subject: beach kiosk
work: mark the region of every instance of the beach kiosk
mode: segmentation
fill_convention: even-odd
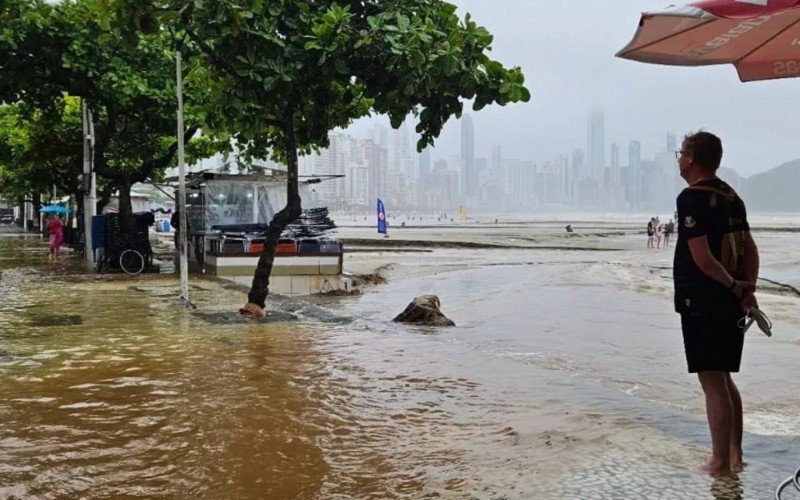
[[[265,232],[275,213],[286,205],[286,180],[259,174],[238,174],[202,173],[191,175],[187,180],[187,208],[190,269],[219,277],[245,285],[251,285],[259,257],[264,248]],[[343,248],[336,234],[335,224],[329,219],[327,208],[312,205],[311,186],[322,181],[317,178],[300,182],[300,193],[304,209],[301,217],[286,228],[279,244],[270,279],[270,290],[275,293],[290,295],[305,295],[349,288],[349,281],[342,276],[343,264]]]

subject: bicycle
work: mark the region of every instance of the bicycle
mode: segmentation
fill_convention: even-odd
[[[132,275],[140,274],[144,269],[146,264],[152,256],[152,252],[145,250],[142,253],[126,240],[123,240],[120,245],[108,252],[98,261],[97,270],[98,273],[103,273],[116,266],[125,273]]]

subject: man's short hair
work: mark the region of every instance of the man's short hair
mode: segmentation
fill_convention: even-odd
[[[714,172],[719,168],[723,153],[722,144],[720,138],[711,133],[703,131],[685,135],[682,148],[685,152],[692,155],[693,161],[706,171]]]

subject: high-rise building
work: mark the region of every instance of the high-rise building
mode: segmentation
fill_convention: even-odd
[[[428,183],[431,172],[431,147],[426,147],[419,155],[418,184],[419,186],[423,186]]]
[[[492,148],[491,166],[490,166],[495,173],[499,170],[501,165],[502,159],[502,150],[500,146],[496,146]]]
[[[414,161],[411,153],[409,128],[407,122],[403,122],[397,129],[391,129],[388,134],[388,146],[387,186],[386,201],[395,206],[403,206],[411,202],[410,187],[412,181]]]
[[[677,149],[677,140],[675,134],[671,133],[666,133],[666,151],[671,154]]]
[[[620,176],[621,172],[621,168],[619,154],[619,146],[615,143],[611,143],[611,177],[610,181],[613,186],[617,186],[621,185],[621,180]]]
[[[585,177],[584,173],[585,167],[585,155],[583,149],[575,149],[572,154],[571,163],[569,170],[568,187],[568,194],[570,202],[574,204],[580,204],[578,187],[581,180]]]
[[[389,155],[389,169],[398,171],[405,176],[411,176],[413,168],[413,160],[410,135],[408,123],[404,122],[398,129],[392,129],[390,134]]]
[[[385,127],[379,124],[376,124],[371,131],[371,135],[370,139],[377,145],[384,148],[388,148],[389,142],[389,130]]]
[[[641,143],[638,141],[630,141],[628,151],[628,177],[626,185],[627,198],[628,202],[634,209],[640,207],[642,178],[641,151]]]
[[[531,206],[534,200],[534,185],[536,170],[535,165],[529,161],[522,161],[514,159],[503,159],[503,168],[507,173],[508,179],[506,203],[508,207],[522,208]]]
[[[461,120],[461,156],[463,168],[462,175],[462,192],[467,197],[475,197],[477,194],[477,174],[475,166],[474,127],[472,117],[468,114],[463,114]]]
[[[604,121],[604,115],[602,110],[595,110],[590,113],[588,123],[588,133],[587,162],[589,170],[589,177],[596,180],[601,180],[605,167],[604,150],[605,146]]]
[[[554,201],[560,203],[564,203],[569,201],[570,194],[569,189],[569,160],[564,155],[560,155],[554,162],[554,167],[557,180],[556,191],[556,197]]]
[[[375,203],[378,198],[385,197],[387,193],[388,171],[388,153],[386,149],[377,144],[372,140],[368,139],[359,142],[359,155],[368,172],[368,191],[369,203]]]
[[[451,208],[458,203],[459,196],[460,172],[451,168],[445,160],[439,160],[435,162],[430,178],[430,183],[426,187],[424,200],[427,205],[438,209],[446,209]],[[460,157],[458,163],[460,163]]]
[[[354,163],[348,169],[346,180],[346,190],[348,203],[351,205],[370,206],[371,204],[369,196],[369,172],[366,165]]]

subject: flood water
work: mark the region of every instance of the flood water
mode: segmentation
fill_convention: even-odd
[[[776,324],[774,339],[748,333],[742,373],[737,379],[745,401],[745,452],[750,466],[737,477],[715,480],[686,471],[706,458],[708,439],[699,386],[685,370],[677,316],[671,312],[669,252],[641,256],[641,250],[588,252],[445,250],[422,254],[380,254],[394,262],[388,283],[360,296],[323,303],[350,322],[327,323],[308,318],[264,324],[238,320],[233,313],[245,296],[214,281],[193,278],[191,296],[197,312],[178,308],[174,276],[96,278],[71,258],[47,262],[45,243],[37,237],[0,236],[0,498],[97,498],[120,497],[253,498],[770,498],[775,486],[800,465],[800,317],[797,297],[775,293],[761,299]],[[428,330],[389,322],[416,295],[436,292],[457,328]],[[778,256],[793,240],[791,235],[772,235],[765,252]],[[787,263],[776,257],[774,273]]]

